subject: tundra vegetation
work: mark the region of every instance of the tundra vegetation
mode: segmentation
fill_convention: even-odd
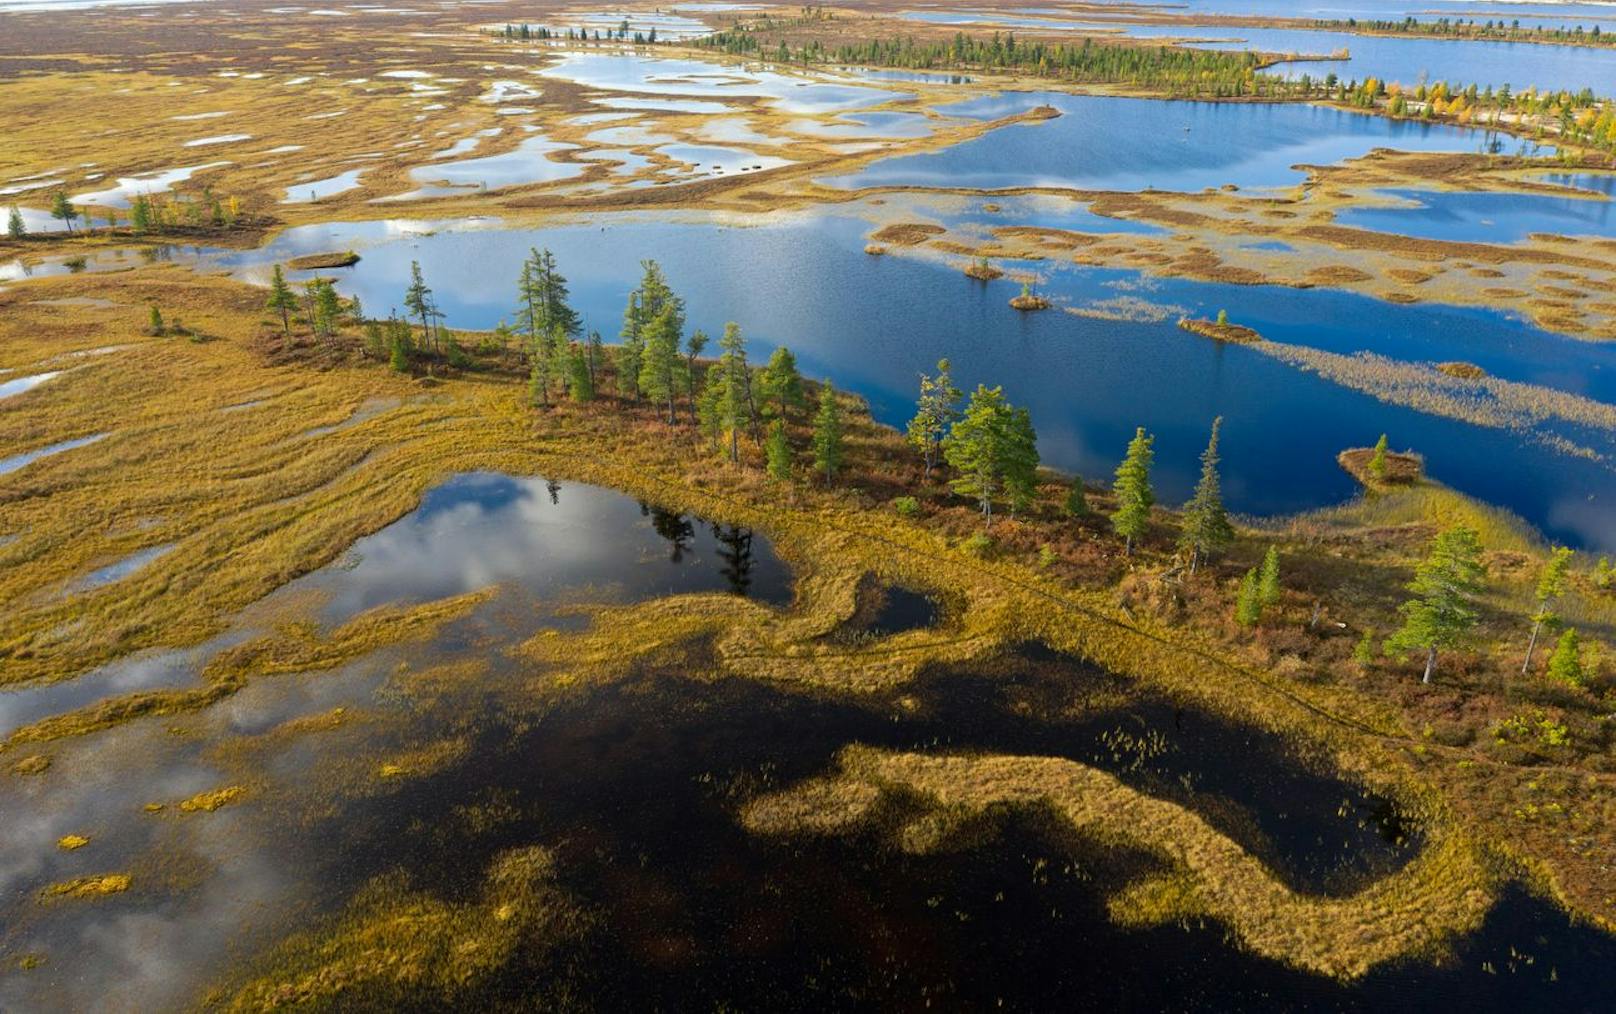
[[[1151,871],[1106,889],[1104,911],[1119,927],[1218,924],[1246,951],[1344,982],[1401,961],[1427,961],[1479,925],[1508,884],[1518,881],[1596,926],[1616,926],[1607,873],[1616,856],[1616,677],[1605,646],[1616,631],[1611,564],[1547,544],[1517,520],[1428,479],[1416,450],[1393,451],[1388,436],[1340,455],[1365,495],[1338,507],[1275,520],[1233,517],[1223,503],[1224,417],[1211,418],[1200,460],[1159,461],[1146,400],[1109,486],[1042,467],[1033,414],[993,378],[961,391],[949,360],[923,364],[905,432],[878,424],[860,397],[800,368],[788,335],[769,335],[765,358],[741,319],[703,332],[655,259],[644,259],[619,321],[582,320],[556,255],[539,246],[519,264],[492,265],[511,323],[480,333],[455,327],[420,261],[395,280],[402,315],[378,316],[329,276],[289,282],[287,270],[341,270],[355,255],[330,253],[274,267],[263,288],[158,263],[8,283],[0,292],[0,369],[31,373],[75,356],[48,384],[6,400],[0,444],[26,452],[96,438],[0,477],[0,687],[50,690],[140,651],[198,645],[236,630],[186,685],[109,694],[15,726],[0,738],[0,777],[27,793],[84,777],[87,747],[156,720],[182,744],[223,701],[276,680],[315,680],[363,660],[387,666],[395,709],[337,706],[207,745],[231,775],[152,798],[142,813],[178,837],[282,806],[290,791],[258,757],[266,745],[368,726],[410,733],[344,757],[311,788],[317,812],[418,787],[479,757],[488,732],[466,714],[426,732],[408,723],[466,686],[519,698],[514,725],[538,725],[545,708],[654,675],[689,684],[748,687],[900,717],[925,710],[917,687],[954,667],[981,667],[1029,645],[1096,666],[1121,697],[1148,693],[1237,723],[1296,763],[1387,799],[1419,839],[1411,860],[1331,895],[1298,888],[1238,826],[1086,762],[1019,751],[839,746],[827,769],[785,782],[771,772],[714,789],[744,832],[766,841],[832,836],[922,857],[978,844],[1008,810],[1028,817],[1062,848],[1085,842],[1149,855]],[[509,646],[457,639],[510,601],[501,587],[370,608],[324,623],[317,602],[270,600],[293,579],[343,563],[355,541],[409,514],[445,479],[477,470],[592,483],[633,494],[656,525],[678,511],[763,533],[794,572],[788,609],[718,593],[561,603],[566,620]],[[568,887],[564,842],[478,851],[451,893],[412,880],[403,869],[368,878],[327,912],[219,975],[208,1005],[438,1006],[473,1002],[506,965],[576,942],[595,916]],[[1389,116],[1481,124],[1607,153],[1616,142],[1610,102],[1590,94],[1267,76],[1268,56],[1147,44],[1021,42],[1009,36],[863,40],[847,17],[811,8],[793,17],[748,13],[694,44],[696,51],[810,67],[849,64],[1025,77],[1159,95],[1318,101]],[[1277,345],[1219,314],[1184,328],[1455,419],[1524,428],[1546,418],[1610,426],[1608,406],[1444,364],[1430,368]],[[268,228],[330,213],[194,186],[169,195],[138,195],[99,226],[67,189],[37,194],[61,229],[38,233],[12,208],[5,241],[18,249],[81,253],[118,240],[155,252],[178,237],[244,244]],[[193,883],[202,859],[115,849],[97,826],[49,835],[52,862],[77,864],[24,899],[28,913],[130,903]],[[671,46],[625,23],[607,32],[510,25],[474,39],[471,60],[536,44]],[[358,153],[422,111],[389,93],[342,126],[299,126],[298,140]],[[935,604],[930,621],[874,637],[856,630],[896,588]],[[444,815],[445,853],[512,817],[492,797]],[[683,197],[649,186],[632,200],[746,205],[777,194],[704,180]],[[953,251],[984,282],[1051,231]],[[1093,705],[1094,688],[1070,683],[1016,713],[1034,724]],[[949,242],[942,226],[886,224],[871,251]],[[127,90],[160,104],[172,56],[138,58]],[[1120,217],[1186,216],[1171,197],[1124,195],[1107,206]],[[1160,503],[1157,468],[1199,476],[1187,504]],[[547,99],[594,111],[576,84],[546,77]],[[84,578],[153,551],[145,565],[101,586]],[[525,214],[567,202],[525,191],[509,207]],[[484,209],[502,198],[455,194],[439,207]],[[159,164],[146,128],[130,139],[146,169]],[[364,196],[336,206],[369,217],[394,213]],[[262,94],[234,76],[214,83],[219,97]],[[6,82],[25,102],[49,70]],[[1017,309],[1049,306],[1025,281]],[[42,128],[29,118],[17,151],[32,150]],[[26,973],[43,959],[0,949]],[[1222,269],[1195,252],[1185,273]],[[233,193],[245,165],[219,168]]]

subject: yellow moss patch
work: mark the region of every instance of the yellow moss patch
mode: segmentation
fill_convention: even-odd
[[[41,895],[43,900],[63,898],[89,898],[121,893],[128,890],[131,885],[131,877],[126,874],[100,874],[81,877],[51,885],[45,888]]]
[[[212,812],[237,802],[246,795],[247,791],[245,787],[238,785],[232,785],[200,793],[183,801],[178,804],[181,811],[189,813],[198,812]]]

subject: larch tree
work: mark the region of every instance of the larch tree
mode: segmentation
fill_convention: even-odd
[[[1438,652],[1456,646],[1472,630],[1478,620],[1473,600],[1480,588],[1484,572],[1480,562],[1481,547],[1476,531],[1461,525],[1444,530],[1435,540],[1426,559],[1417,566],[1413,580],[1406,586],[1415,596],[1400,607],[1405,624],[1387,640],[1387,650],[1399,652],[1417,649],[1427,652],[1422,682],[1429,683],[1435,670]]]
[[[73,222],[78,216],[78,211],[63,191],[57,191],[53,196],[51,216],[63,222],[70,235],[73,231]]]
[[[432,300],[432,292],[426,284],[418,261],[411,260],[411,281],[405,292],[404,304],[408,312],[420,318],[424,343],[432,343],[431,347],[435,348],[432,333],[432,320],[435,310]]]
[[[20,240],[27,236],[27,229],[19,208],[13,205],[9,210],[7,232],[9,239]]]
[[[907,440],[922,453],[925,470],[925,476],[929,479],[941,455],[943,442],[950,428],[960,415],[959,408],[962,392],[952,384],[949,359],[943,358],[937,364],[936,376],[921,375],[919,396],[916,413],[907,426]]]
[[[297,307],[297,301],[286,281],[281,266],[277,264],[273,269],[269,296],[265,308],[274,313],[279,313],[283,322],[283,334],[290,336],[290,313]]]
[[[814,468],[825,476],[827,485],[831,484],[842,464],[845,452],[843,428],[840,405],[832,384],[827,380],[821,386],[818,411],[814,423],[813,436]]]
[[[1201,457],[1201,473],[1191,499],[1184,509],[1184,520],[1179,542],[1181,548],[1190,552],[1190,571],[1193,575],[1201,562],[1229,545],[1234,540],[1234,532],[1221,497],[1218,448],[1222,418],[1217,416],[1213,422],[1208,444]]]
[[[629,295],[620,332],[620,342],[616,354],[618,395],[637,402],[640,396],[639,381],[644,344],[643,332],[647,319],[639,290],[635,290]]]
[[[1555,547],[1540,572],[1535,591],[1536,606],[1532,616],[1532,626],[1522,670],[1523,676],[1528,673],[1541,630],[1545,624],[1554,624],[1558,618],[1554,609],[1566,590],[1568,570],[1574,553],[1567,547]]]
[[[1113,489],[1118,505],[1112,516],[1113,529],[1125,538],[1125,552],[1130,555],[1135,541],[1146,533],[1151,509],[1155,502],[1149,474],[1153,459],[1153,436],[1147,435],[1144,427],[1137,427],[1123,460],[1116,471]]]

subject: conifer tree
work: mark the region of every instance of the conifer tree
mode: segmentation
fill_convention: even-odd
[[[921,375],[917,412],[908,425],[907,440],[922,453],[925,470],[925,476],[929,479],[942,451],[942,444],[950,428],[961,415],[958,406],[963,393],[952,384],[949,359],[943,358],[937,364],[936,376]]]
[[[1478,618],[1472,600],[1480,588],[1483,572],[1480,562],[1480,544],[1476,531],[1463,526],[1454,526],[1437,536],[1427,557],[1416,569],[1414,578],[1407,587],[1415,596],[1400,607],[1405,623],[1387,642],[1387,649],[1396,653],[1418,648],[1427,652],[1422,682],[1429,683],[1435,669],[1438,651],[1455,646],[1474,626]]]
[[[625,309],[623,326],[620,335],[621,341],[616,354],[619,395],[638,402],[640,394],[639,379],[644,343],[642,333],[646,320],[639,290],[631,292]]]
[[[801,409],[804,405],[804,394],[802,380],[797,369],[795,357],[786,346],[778,346],[772,354],[760,378],[761,395],[767,411],[782,419],[787,419],[791,409]]]
[[[152,222],[152,208],[149,199],[143,194],[135,197],[131,203],[130,223],[131,229],[136,235],[142,235],[151,230]]]
[[[816,416],[813,433],[814,466],[816,470],[824,474],[828,485],[833,482],[844,456],[844,441],[839,402],[831,383],[827,380],[821,386],[818,412]]]
[[[1195,573],[1200,562],[1228,546],[1234,540],[1234,532],[1221,498],[1218,447],[1222,416],[1214,419],[1208,444],[1201,457],[1201,473],[1193,495],[1184,511],[1184,523],[1180,538],[1180,548],[1190,551],[1190,573]]]
[[[336,323],[341,313],[340,300],[331,281],[322,279],[316,284],[315,303],[316,331],[321,335],[330,336],[335,334]]]
[[[679,352],[680,334],[675,330],[676,320],[672,305],[665,305],[645,329],[645,346],[639,379],[639,391],[654,403],[666,402],[667,420],[671,426],[674,422],[675,373],[680,363]]]
[[[1277,547],[1270,546],[1265,553],[1259,574],[1259,595],[1264,609],[1277,605],[1281,597],[1279,578],[1279,559]]]
[[[421,322],[423,343],[427,343],[432,337],[432,317],[435,311],[432,301],[432,293],[425,283],[418,261],[411,260],[411,279],[404,298],[405,307],[411,313],[419,317]]]
[[[12,206],[9,212],[7,232],[9,239],[18,240],[25,238],[27,234],[27,230],[19,208]]]
[[[290,331],[289,320],[291,311],[297,307],[296,299],[286,282],[281,266],[277,264],[273,269],[270,292],[266,307],[271,312],[278,312],[283,320],[283,333],[289,337]]]
[[[1387,466],[1388,440],[1387,435],[1382,433],[1376,443],[1368,467],[1369,474],[1378,480],[1384,480],[1386,476]]]
[[[590,403],[594,398],[594,380],[589,365],[588,351],[574,341],[570,347],[568,357],[568,383],[570,396],[575,403]]]
[[[588,337],[586,351],[586,363],[592,389],[599,383],[598,371],[603,363],[604,347],[602,338],[598,330],[590,330]]]
[[[1262,619],[1263,605],[1260,589],[1260,580],[1257,568],[1251,568],[1246,573],[1241,582],[1237,596],[1235,611],[1236,620],[1243,627],[1253,627]]]
[[[1559,599],[1564,593],[1567,580],[1567,572],[1574,552],[1567,547],[1555,547],[1540,573],[1535,591],[1536,607],[1532,616],[1532,628],[1522,668],[1523,676],[1528,673],[1541,629],[1546,624],[1552,624],[1558,621],[1554,609]]]
[[[684,384],[690,400],[690,408],[693,425],[699,425],[699,418],[697,390],[697,370],[696,361],[710,340],[704,331],[698,329],[688,336],[685,349]]]
[[[78,216],[78,210],[71,204],[64,191],[57,191],[53,196],[51,213],[52,217],[62,221],[70,235],[73,231],[73,222]]]
[[[149,306],[149,318],[148,329],[149,333],[155,336],[162,336],[165,332],[165,325],[161,314],[158,305],[154,303]]]
[[[1014,510],[1029,503],[1035,483],[1037,460],[1034,435],[1027,410],[1014,408],[1003,397],[1002,388],[979,385],[962,415],[954,424],[942,444],[943,456],[958,475],[949,483],[956,493],[975,499],[985,520],[991,521],[993,501],[1002,493],[1009,499]]]
[[[1117,501],[1117,508],[1111,517],[1114,530],[1125,537],[1125,552],[1131,555],[1133,543],[1145,534],[1154,500],[1154,493],[1150,482],[1149,473],[1153,458],[1153,437],[1147,435],[1143,427],[1137,427],[1135,435],[1130,442],[1124,459],[1117,469],[1113,488]]]
[[[765,449],[766,453],[767,472],[770,477],[780,481],[789,481],[792,473],[792,454],[784,420],[776,418],[770,427]]]
[[[1569,627],[1563,631],[1551,656],[1548,668],[1548,675],[1551,679],[1573,687],[1580,687],[1584,684],[1585,674],[1581,656],[1580,642],[1576,629]]]
[[[1074,476],[1063,505],[1064,511],[1069,517],[1078,518],[1087,517],[1092,513],[1092,509],[1087,499],[1084,483],[1080,476]]]
[[[719,365],[722,386],[719,407],[720,427],[729,433],[729,455],[732,462],[738,462],[738,442],[741,429],[754,427],[755,423],[750,385],[751,370],[747,362],[744,340],[738,325],[728,321],[719,343],[722,352]]]

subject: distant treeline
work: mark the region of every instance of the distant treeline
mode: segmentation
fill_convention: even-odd
[[[912,38],[872,40],[829,47],[815,39],[795,47],[783,40],[766,39],[760,31],[741,25],[694,40],[691,44],[735,55],[774,59],[782,62],[856,64],[926,70],[979,70],[1017,72],[1075,82],[1129,84],[1178,94],[1220,97],[1288,94],[1293,90],[1281,79],[1258,74],[1265,61],[1256,53],[1204,50],[1174,47],[1097,44],[1092,40],[1069,44],[1017,41],[1012,33],[995,33],[982,39],[959,33],[948,42],[922,42]]]
[[[1401,20],[1362,20],[1354,18],[1314,21],[1315,26],[1321,29],[1343,31],[1361,31],[1373,33],[1418,35],[1443,38],[1561,43],[1589,46],[1616,46],[1616,35],[1603,32],[1597,24],[1586,30],[1581,24],[1570,28],[1535,26],[1523,27],[1518,18],[1506,23],[1503,19],[1479,22],[1472,20],[1443,18],[1421,21],[1411,16]]]

